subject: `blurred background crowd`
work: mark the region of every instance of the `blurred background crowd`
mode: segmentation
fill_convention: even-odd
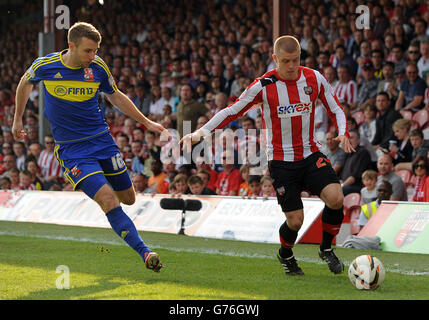
[[[358,152],[346,155],[335,141],[335,127],[321,104],[316,107],[316,135],[339,177],[345,194],[359,193],[366,202],[375,201],[377,180],[388,180],[393,186],[392,200],[424,201],[426,192],[422,186],[429,172],[427,131],[429,126],[429,18],[428,1],[408,0],[345,1],[333,0],[290,0],[291,33],[299,39],[302,49],[301,64],[320,71],[328,80],[346,112],[352,143]],[[75,2],[71,8],[72,21],[88,21],[100,29],[103,39],[98,55],[108,64],[119,89],[125,93],[146,116],[182,134],[184,121],[191,121],[191,131],[204,125],[215,113],[231,104],[253,80],[275,67],[272,57],[273,9],[271,0],[237,0],[199,1],[195,0],[147,1],[88,0]],[[0,146],[0,187],[4,190],[72,190],[71,185],[62,176],[61,169],[53,154],[54,140],[52,136],[38,137],[39,107],[38,86],[34,88],[27,105],[24,120],[28,134],[23,141],[14,141],[11,131],[13,119],[16,88],[21,76],[38,56],[38,33],[42,31],[43,2],[39,0],[14,8],[0,11]],[[137,192],[175,194],[231,195],[247,197],[272,197],[275,192],[266,170],[252,171],[252,164],[245,161],[228,162],[223,152],[211,162],[186,165],[162,160],[163,147],[159,136],[124,115],[100,94],[100,103],[111,131],[122,153]],[[232,131],[242,129],[236,138],[233,159],[244,159],[248,141],[258,144],[258,155],[264,152],[260,109],[256,106],[242,118],[228,126]],[[356,7],[361,3],[369,8],[369,29],[358,29]],[[307,192],[303,192],[303,196],[313,196]]]

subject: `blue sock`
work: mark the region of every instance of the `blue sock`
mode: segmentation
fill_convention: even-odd
[[[146,245],[141,238],[134,224],[130,218],[126,214],[122,209],[121,206],[119,206],[106,213],[107,218],[114,231],[132,248],[139,253],[144,262],[145,260],[145,254],[151,252],[151,251]]]

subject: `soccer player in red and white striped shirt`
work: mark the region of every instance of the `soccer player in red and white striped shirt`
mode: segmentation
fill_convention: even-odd
[[[315,136],[314,117],[316,99],[320,99],[337,128],[338,132],[337,139],[347,153],[355,151],[350,143],[345,114],[332,88],[326,80],[318,71],[300,66],[300,56],[301,50],[298,40],[291,36],[282,36],[275,41],[273,59],[277,67],[256,79],[249,85],[236,101],[216,114],[209,122],[193,133],[184,136],[180,142],[189,152],[190,146],[214,130],[223,128],[230,122],[244,115],[254,105],[260,102],[267,145],[266,149],[269,163],[270,174],[273,179],[273,185],[276,190],[277,198],[287,219],[279,229],[281,246],[277,256],[287,275],[304,275],[293,255],[292,249],[304,219],[303,204],[299,194],[307,188],[322,199],[326,205],[322,214],[323,238],[318,255],[328,263],[329,269],[334,273],[341,273],[344,269],[343,263],[336,257],[331,247],[332,240],[339,231],[343,218],[343,202],[344,198],[338,178],[329,161],[319,150],[320,145]]]

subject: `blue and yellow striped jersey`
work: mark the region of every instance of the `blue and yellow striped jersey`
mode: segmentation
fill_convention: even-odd
[[[96,56],[88,68],[73,68],[66,65],[62,60],[62,56],[67,50],[60,52],[52,53],[46,56],[36,59],[27,71],[25,75],[30,83],[37,83],[43,80],[45,96],[45,115],[51,124],[53,133],[56,143],[69,143],[89,139],[105,132],[109,130],[103,114],[98,103],[98,95],[99,91],[111,94],[118,90],[113,78],[106,64],[100,57]]]

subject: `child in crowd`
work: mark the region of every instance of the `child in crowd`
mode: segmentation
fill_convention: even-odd
[[[248,182],[250,173],[250,169],[248,165],[242,165],[240,169],[241,176],[243,180],[239,187],[239,196],[244,197],[250,196],[252,194],[249,188],[249,186]]]
[[[11,184],[11,189],[14,190],[19,190],[19,173],[20,173],[18,169],[16,168],[12,168],[8,170],[8,176],[10,180]]]
[[[31,172],[27,171],[29,170],[24,170],[19,173],[19,189],[22,190],[37,190],[32,182],[32,180],[33,180]]]
[[[173,181],[172,184],[174,185],[175,191],[174,193],[177,194],[189,194],[187,181],[188,179],[187,175],[179,173],[175,176]]]
[[[263,176],[261,179],[262,196],[266,199],[266,198],[271,197],[276,197],[276,194],[273,186],[271,177],[269,176]]]
[[[187,181],[187,183],[191,194],[196,195],[216,195],[216,193],[210,189],[206,187],[204,187],[204,183],[201,177],[196,174],[193,174]]]
[[[251,175],[253,176],[249,176],[248,180],[249,192],[250,193],[249,196],[255,197],[255,198],[262,195],[261,181],[261,177],[257,175]]]
[[[369,203],[377,199],[376,185],[378,176],[377,177],[377,172],[373,170],[367,170],[363,172],[362,177],[362,181],[365,187],[361,189],[361,198],[363,203]]]

